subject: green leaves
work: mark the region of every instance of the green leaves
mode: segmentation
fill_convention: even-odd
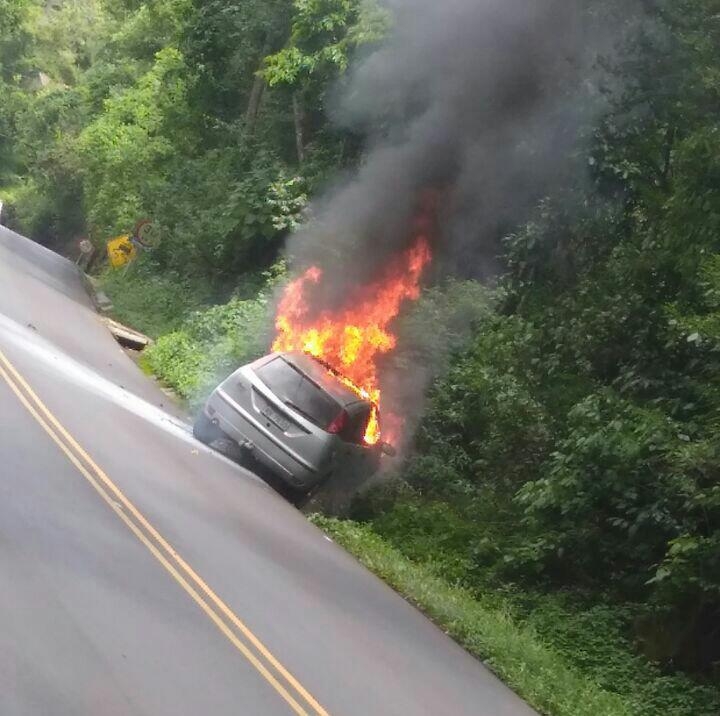
[[[326,83],[336,76],[345,72],[356,49],[363,45],[377,43],[385,37],[390,27],[390,14],[375,0],[295,0],[290,43],[286,48],[267,58],[263,73],[270,85],[286,85],[301,86],[311,81]]]
[[[668,540],[678,533],[677,513],[683,498],[676,491],[676,484],[671,468],[672,456],[678,445],[677,428],[660,413],[639,409],[608,392],[591,396],[573,408],[568,417],[570,432],[558,444],[543,471],[543,477],[527,484],[518,492],[518,500],[535,532],[550,526],[558,537],[565,554],[574,556],[568,567],[584,579],[586,574],[598,579],[626,573],[627,587],[662,557]],[[558,555],[548,554],[546,558],[556,563]]]
[[[273,286],[283,275],[283,267],[278,266],[268,280],[265,290],[253,299],[232,299],[228,303],[193,313],[184,321],[180,330],[164,335],[147,350],[145,359],[148,366],[156,375],[173,388],[194,407],[198,406],[207,396],[217,383],[241,365],[260,357],[267,352],[271,340],[268,332],[272,308],[268,299]]]
[[[464,581],[481,589],[488,583],[539,585],[548,590],[583,589],[603,601],[636,600],[657,615],[656,633],[668,633],[676,621],[688,625],[681,638],[661,649],[644,648],[669,668],[710,669],[720,654],[707,635],[720,612],[720,454],[717,437],[720,422],[720,179],[719,6],[716,0],[659,2],[654,23],[628,27],[627,45],[615,55],[607,107],[591,134],[594,144],[582,162],[590,175],[571,180],[541,203],[528,225],[513,228],[503,242],[506,269],[499,315],[477,323],[472,341],[454,356],[447,375],[432,387],[430,402],[402,477],[414,492],[397,491],[395,499],[364,500],[364,516],[410,555],[428,560],[436,553],[452,577],[465,568]],[[656,695],[657,713],[695,713],[679,694]]]
[[[96,237],[102,240],[130,230],[141,216],[146,216],[156,191],[166,180],[166,172],[177,151],[177,143],[168,136],[169,122],[181,112],[186,100],[187,85],[184,77],[184,62],[181,54],[176,49],[168,48],[158,53],[153,68],[139,80],[136,86],[106,100],[103,114],[84,129],[78,140],[78,150],[82,156],[85,194],[88,205],[88,220],[94,228]]]

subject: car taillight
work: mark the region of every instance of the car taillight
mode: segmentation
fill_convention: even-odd
[[[345,428],[347,424],[349,418],[348,413],[343,409],[331,422],[326,429],[327,432],[333,434],[340,434]]]

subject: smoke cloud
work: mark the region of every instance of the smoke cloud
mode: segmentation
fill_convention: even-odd
[[[413,240],[411,228],[424,198],[431,192],[437,201],[436,229],[433,238],[433,280],[452,277],[486,280],[497,274],[500,239],[526,220],[542,198],[588,174],[587,154],[582,152],[585,135],[603,104],[596,61],[612,47],[624,22],[633,12],[634,0],[605,0],[602,17],[592,0],[385,0],[395,17],[394,28],[386,43],[357,64],[338,92],[332,113],[336,123],[367,138],[362,164],[353,175],[340,181],[313,206],[312,220],[288,240],[287,250],[293,267],[316,265],[324,269],[322,285],[312,298],[316,309],[338,308],[357,286],[365,286],[382,274],[382,267]],[[437,340],[428,334],[427,347],[404,341],[382,366],[383,411],[405,418],[404,439],[409,438],[422,409],[424,390],[444,360]],[[483,309],[479,296],[474,307],[465,305],[459,322]],[[427,334],[438,331],[429,324]]]
[[[353,177],[328,193],[313,209],[315,219],[288,241],[288,254],[300,265],[316,264],[326,268],[325,277],[341,277],[323,298],[331,306],[351,284],[366,282],[390,256],[408,245],[410,223],[424,189],[440,192],[440,235],[435,237],[438,272],[484,279],[496,270],[497,238],[524,218],[532,206],[577,167],[573,161],[579,130],[598,101],[589,75],[607,33],[589,22],[578,0],[386,0],[396,20],[388,41],[356,67],[337,100],[334,116],[339,123],[368,137],[364,163]]]

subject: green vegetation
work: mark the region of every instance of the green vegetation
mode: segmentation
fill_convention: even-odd
[[[113,302],[113,312],[117,319],[130,325],[152,337],[157,338],[178,329],[191,314],[204,308],[215,298],[207,283],[197,278],[172,271],[159,272],[151,262],[144,257],[122,270],[105,269],[100,277],[100,285]]]
[[[503,228],[498,283],[491,289],[472,281],[448,281],[426,289],[424,298],[400,324],[400,367],[419,365],[433,374],[426,409],[402,468],[354,502],[351,523],[321,522],[325,528],[493,667],[544,713],[706,716],[720,712],[720,60],[719,0],[650,0],[642,3],[651,21],[629,26],[623,43],[606,62],[602,110],[584,130],[578,158],[587,168],[544,197],[527,223]],[[308,202],[334,173],[362,162],[364,138],[327,120],[331,97],[357,58],[392,32],[392,17],[375,0],[55,0],[0,0],[0,189],[7,224],[75,258],[74,240],[87,235],[98,245],[152,217],[160,244],[125,271],[102,270],[101,279],[119,317],[158,338],[144,363],[193,404],[217,377],[268,349],[272,295],[285,276],[279,260],[286,236],[305,220]],[[591,11],[607,3],[587,0]]]
[[[260,357],[266,353],[271,340],[270,330],[272,325],[271,292],[284,275],[284,265],[279,265],[262,275],[266,283],[254,298],[235,297],[223,304],[192,313],[183,323],[180,329],[163,335],[144,355],[145,364],[159,376],[193,407],[197,407],[219,381],[233,371],[237,366]]]
[[[383,26],[374,3],[338,2],[331,29],[320,24],[333,3],[292,5],[289,0],[238,3],[161,0],[145,3],[132,0],[72,0],[52,2],[5,0],[13,12],[4,16],[2,66],[1,140],[0,195],[12,200],[8,208],[11,225],[59,249],[88,234],[101,248],[107,239],[132,230],[138,220],[152,216],[160,243],[153,257],[157,270],[214,279],[216,294],[231,293],[240,274],[257,272],[273,264],[286,232],[297,226],[310,193],[329,172],[353,156],[342,137],[333,135],[322,120],[321,89],[345,69],[353,48],[380,38]],[[315,57],[300,47],[322,41],[332,45],[331,57]],[[291,44],[265,63],[265,57]]]
[[[632,655],[623,634],[622,612],[608,607],[597,607],[582,611],[565,607],[563,596],[524,595],[475,593],[439,577],[433,568],[414,564],[365,525],[316,516],[312,520],[366,566],[380,576],[435,621],[451,636],[482,660],[541,713],[563,716],[608,716],[672,714],[715,715],[720,702],[716,691],[695,686],[683,676],[664,676],[659,669]]]

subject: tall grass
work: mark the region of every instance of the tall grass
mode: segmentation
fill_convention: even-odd
[[[369,526],[314,515],[311,519],[337,542],[358,558],[362,563],[415,605],[467,650],[480,659],[543,716],[645,716],[649,714],[667,716],[709,716],[714,713],[717,703],[709,691],[683,692],[681,700],[668,701],[660,712],[648,696],[654,690],[651,682],[632,693],[615,693],[603,687],[589,674],[570,658],[561,654],[527,622],[518,621],[497,599],[481,600],[469,590],[450,584],[435,574],[427,567],[414,563],[372,531]],[[644,676],[661,690],[666,677],[646,670]],[[617,656],[625,665],[629,655],[624,653]],[[578,654],[582,654],[583,644],[577,643]]]

